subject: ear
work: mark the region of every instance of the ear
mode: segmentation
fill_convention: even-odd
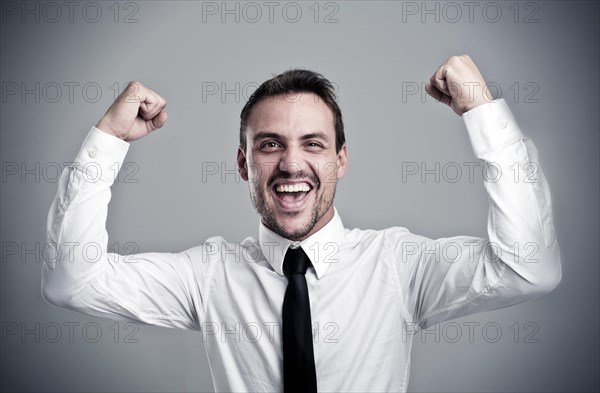
[[[345,175],[347,168],[348,163],[347,162],[347,148],[345,143],[340,150],[337,156],[337,178],[340,179]]]
[[[247,162],[246,158],[245,153],[241,147],[242,146],[239,146],[237,152],[237,167],[241,177],[243,180],[248,181],[248,171]]]

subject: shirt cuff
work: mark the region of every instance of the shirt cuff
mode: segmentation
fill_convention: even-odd
[[[484,104],[465,112],[462,116],[465,123],[475,156],[479,157],[485,153],[503,147],[524,137],[504,99],[499,99],[490,103]]]
[[[104,180],[112,183],[117,176],[128,150],[130,143],[108,134],[94,127],[92,127],[85,139],[75,159],[74,163],[84,171],[88,172],[87,177]]]

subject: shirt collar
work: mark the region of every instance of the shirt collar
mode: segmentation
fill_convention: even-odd
[[[334,207],[334,216],[324,227],[301,242],[295,242],[285,238],[274,232],[268,228],[260,220],[259,233],[259,243],[264,256],[278,274],[284,277],[283,268],[283,262],[285,254],[292,243],[299,244],[311,261],[316,273],[318,279],[322,278],[330,264],[340,262],[337,257],[344,234],[344,227],[341,219],[336,209]]]

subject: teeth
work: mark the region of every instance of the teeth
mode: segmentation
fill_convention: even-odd
[[[296,184],[292,185],[288,184],[281,184],[276,187],[276,191],[279,192],[306,192],[310,191],[310,188],[308,184],[304,183],[299,183],[301,184]]]

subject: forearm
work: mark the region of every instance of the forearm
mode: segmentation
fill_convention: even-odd
[[[484,185],[489,195],[490,207],[488,221],[488,232],[490,248],[508,269],[503,275],[504,285],[509,285],[532,294],[548,292],[558,284],[561,276],[560,255],[554,232],[550,194],[549,188],[539,162],[537,151],[532,141],[523,136],[504,100],[500,100],[494,103],[479,107],[463,115],[475,155],[484,162]]]
[[[108,236],[105,228],[108,206],[111,196],[110,188],[117,174],[114,168],[120,167],[128,149],[128,143],[93,128],[87,136],[73,164],[63,170],[56,195],[49,211],[47,225],[47,245],[56,252],[45,256],[45,260],[42,272],[42,292],[48,302],[61,306],[68,306],[76,294],[104,270],[108,268],[107,255]]]

